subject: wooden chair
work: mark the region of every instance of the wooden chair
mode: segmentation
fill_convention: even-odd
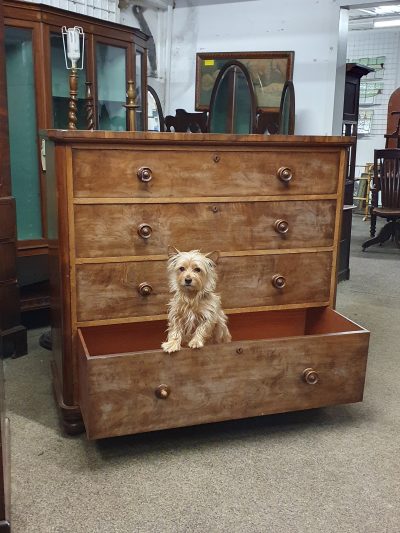
[[[386,140],[385,148],[389,149],[394,148],[400,148],[400,88],[397,88],[391,95],[388,103],[387,126],[387,131],[384,136]]]
[[[396,242],[396,245],[400,247],[400,149],[389,149],[375,150],[374,155],[374,173],[372,195],[371,220],[371,238],[362,244],[363,252],[370,246],[377,243],[381,245],[390,238]],[[387,219],[388,223],[384,226],[375,238],[376,224],[376,220],[378,216]],[[378,207],[378,201],[379,191],[381,194],[381,207]]]

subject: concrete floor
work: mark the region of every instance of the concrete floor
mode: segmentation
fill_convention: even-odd
[[[50,353],[38,347],[39,330],[29,331],[29,356],[5,361],[8,413],[11,422],[12,478],[12,533],[176,533],[208,532],[311,533],[396,533],[400,531],[400,319],[400,251],[390,243],[381,248],[376,246],[364,253],[360,251],[361,242],[368,237],[368,226],[357,216],[354,223],[350,281],[339,284],[337,309],[372,331],[364,403],[232,422],[91,442],[83,436],[73,438],[61,436],[57,415],[52,397],[49,365]]]

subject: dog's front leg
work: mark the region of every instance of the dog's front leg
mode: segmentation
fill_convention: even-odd
[[[196,329],[191,340],[189,341],[188,346],[191,348],[200,348],[204,346],[205,342],[211,335],[213,331],[215,324],[209,321],[201,323]]]
[[[164,352],[171,353],[181,350],[182,336],[181,331],[177,323],[173,322],[168,330],[168,337],[166,342],[162,343],[161,346]]]

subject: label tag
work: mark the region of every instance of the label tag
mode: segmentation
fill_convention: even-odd
[[[204,60],[204,66],[214,66],[214,60],[212,59],[208,59]]]

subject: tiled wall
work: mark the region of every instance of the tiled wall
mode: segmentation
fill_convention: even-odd
[[[29,0],[38,3],[43,3],[55,7],[86,15],[113,22],[119,22],[119,15],[118,0],[39,0]]]
[[[349,33],[347,55],[348,61],[354,62],[358,59],[363,58],[384,57],[384,68],[375,73],[371,73],[367,76],[362,78],[362,89],[366,87],[372,88],[372,86],[381,87],[381,92],[374,97],[366,99],[369,103],[363,104],[362,97],[360,100],[360,115],[365,111],[373,111],[373,118],[371,131],[371,135],[383,135],[386,133],[387,115],[387,107],[389,98],[391,94],[398,86],[399,70],[399,54],[400,32],[398,29],[394,30],[371,30],[353,31]]]

